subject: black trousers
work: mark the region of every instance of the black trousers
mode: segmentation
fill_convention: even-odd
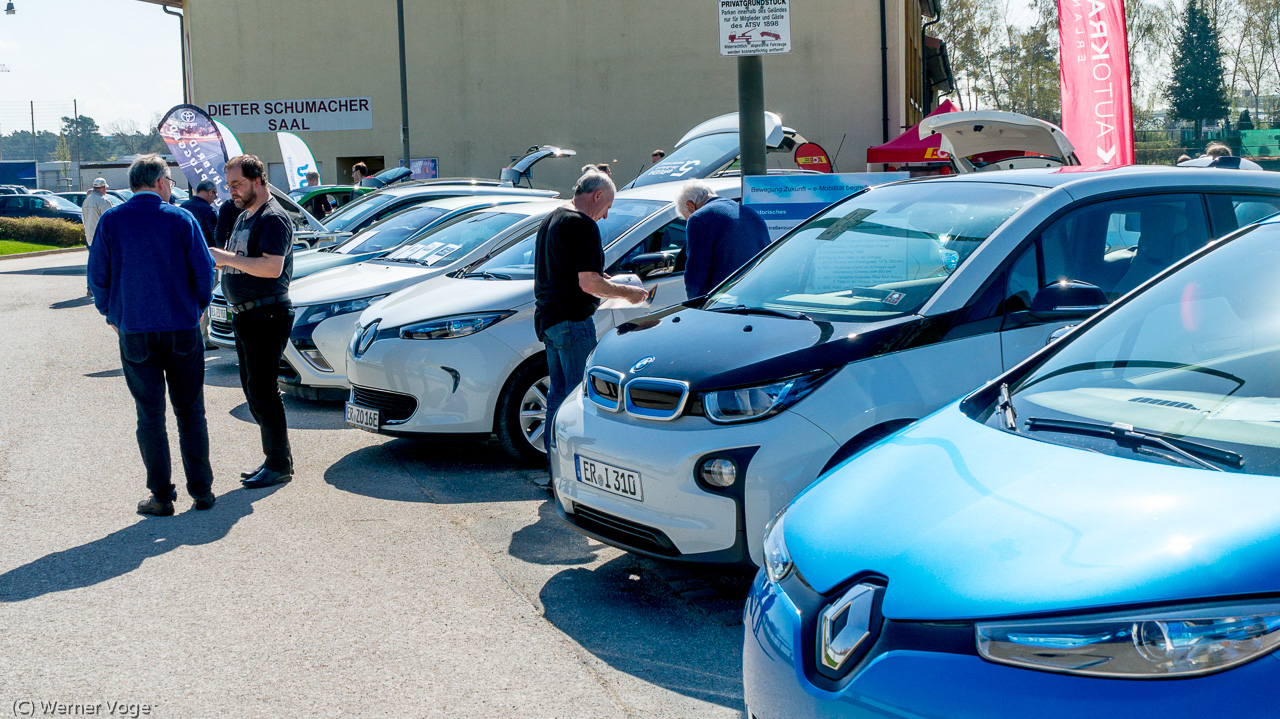
[[[233,314],[232,321],[236,342],[241,382],[251,414],[259,426],[266,469],[282,472],[292,472],[292,462],[284,407],[277,381],[282,356],[293,325],[294,312],[289,305],[271,305]]]
[[[177,422],[180,448],[188,492],[195,497],[211,491],[212,472],[209,460],[209,439],[203,397],[204,367],[204,347],[199,328],[184,331],[149,333],[120,333],[119,340],[124,376],[135,402],[137,414],[137,439],[147,475],[147,486],[156,498],[172,502],[176,497],[175,487],[171,480],[171,462],[165,415],[165,394],[166,384]]]

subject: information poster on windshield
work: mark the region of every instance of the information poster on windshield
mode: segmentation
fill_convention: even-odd
[[[744,178],[743,201],[764,218],[768,227],[771,240],[775,240],[805,220],[831,205],[871,186],[909,178],[909,172],[879,172],[875,173],[844,173],[838,174],[749,176]]]

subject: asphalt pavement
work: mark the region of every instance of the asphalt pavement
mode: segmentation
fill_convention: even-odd
[[[296,475],[290,484],[263,490],[242,490],[238,473],[261,462],[257,432],[242,396],[232,351],[206,354],[206,400],[217,506],[197,514],[182,489],[176,429],[170,414],[169,430],[180,496],[174,518],[143,518],[133,510],[148,495],[134,433],[135,412],[121,372],[116,337],[84,296],[86,252],[0,261],[0,527],[0,715],[49,716],[80,706],[79,714],[162,717],[741,717],[741,608],[749,580],[635,558],[580,536],[561,523],[535,472],[511,462],[495,442],[391,439],[345,427],[341,405],[286,399]]]

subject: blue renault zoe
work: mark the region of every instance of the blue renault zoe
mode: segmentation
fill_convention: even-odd
[[[765,532],[764,559],[745,608],[744,693],[750,717],[983,717],[1280,717],[1280,539],[1280,220],[1251,226],[1201,250],[973,394],[881,441],[829,472],[778,515]]]

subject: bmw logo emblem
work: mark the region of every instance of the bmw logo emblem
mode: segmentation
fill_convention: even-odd
[[[655,356],[648,356],[635,363],[630,369],[630,373],[636,373],[643,370],[656,360]]]

